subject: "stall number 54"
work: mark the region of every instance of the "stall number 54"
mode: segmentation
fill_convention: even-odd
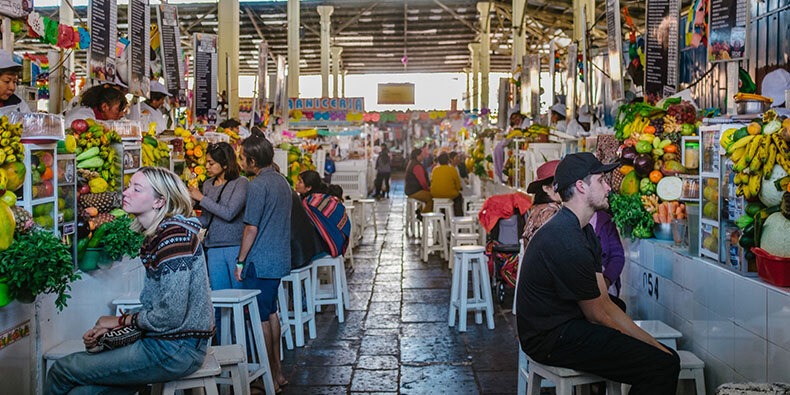
[[[648,295],[651,297],[655,297],[657,301],[659,297],[659,277],[655,276],[651,273],[643,272],[643,288],[647,290]]]

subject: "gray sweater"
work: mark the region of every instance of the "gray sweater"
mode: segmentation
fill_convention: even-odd
[[[199,202],[203,210],[199,219],[204,229],[211,221],[204,243],[204,247],[211,248],[241,245],[241,239],[244,227],[243,216],[247,195],[247,188],[249,181],[244,177],[240,177],[227,182],[223,191],[223,185],[214,185],[214,178],[208,179],[203,185],[204,198]],[[221,198],[217,203],[221,191]]]

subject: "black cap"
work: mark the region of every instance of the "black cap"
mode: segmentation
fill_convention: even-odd
[[[600,174],[609,172],[617,168],[621,164],[617,163],[604,164],[600,161],[590,152],[582,152],[567,155],[563,158],[557,167],[554,177],[554,185],[555,191],[561,191],[579,180],[581,180],[591,174]]]

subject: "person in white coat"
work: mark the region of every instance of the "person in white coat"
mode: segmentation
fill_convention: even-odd
[[[71,124],[74,120],[83,119],[91,119],[103,121],[108,120],[118,120],[123,117],[128,107],[128,103],[124,94],[113,85],[106,83],[105,84],[95,85],[82,92],[80,99],[80,105],[68,111],[65,115],[65,121],[67,126]]]
[[[557,130],[564,132],[567,130],[566,111],[567,109],[565,104],[559,103],[555,103],[551,108],[551,124],[554,125]]]
[[[145,129],[151,123],[156,123],[156,134],[159,135],[167,128],[167,120],[161,110],[164,104],[172,95],[167,90],[164,85],[157,81],[152,80],[150,84],[150,89],[149,98],[145,101],[139,104],[139,113],[130,116],[130,119],[143,122]]]
[[[22,70],[22,65],[14,61],[11,53],[4,50],[0,50],[0,115],[8,115],[15,112],[30,113],[31,111],[26,102],[15,93],[20,74]]]

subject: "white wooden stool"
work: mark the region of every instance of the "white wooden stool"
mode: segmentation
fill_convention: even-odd
[[[436,212],[422,214],[422,258],[423,262],[427,262],[429,254],[434,251],[440,252],[443,258],[447,260],[447,245],[446,230],[444,215]]]
[[[527,392],[527,385],[529,378],[529,371],[528,367],[527,356],[521,348],[520,343],[517,347],[519,352],[518,357],[518,368],[517,391],[517,395],[525,395]]]
[[[443,211],[445,216],[445,220],[449,223],[454,216],[453,203],[452,199],[446,198],[433,198],[433,211],[438,213]]]
[[[494,329],[494,321],[493,317],[494,309],[492,300],[491,289],[487,267],[487,259],[484,252],[485,248],[481,246],[461,246],[452,248],[454,263],[449,311],[449,327],[455,326],[456,312],[459,316],[458,331],[465,332],[467,328],[467,312],[472,309],[475,313],[475,320],[476,324],[482,324],[482,312],[485,311],[488,329]],[[472,272],[473,298],[468,298],[468,276],[470,270]]]
[[[355,205],[360,206],[359,210],[359,214],[357,216],[360,224],[360,228],[362,231],[372,223],[372,225],[374,228],[374,235],[377,236],[378,235],[376,215],[376,199],[360,199],[355,201]]]
[[[202,366],[196,371],[189,375],[182,378],[165,383],[157,383],[153,385],[153,394],[166,395],[174,395],[176,390],[185,389],[189,389],[204,388],[206,395],[218,395],[216,378],[221,372],[221,368],[213,353],[207,352]]]
[[[420,238],[420,233],[421,221],[418,222],[416,212],[418,208],[423,208],[424,206],[422,202],[416,199],[412,198],[407,198],[406,211],[406,233],[407,237],[412,238]]]
[[[470,216],[463,216],[461,217],[453,217],[450,223],[451,233],[477,233],[476,224],[476,217]]]
[[[659,342],[673,349],[677,350],[677,339],[682,337],[682,333],[663,322],[659,320],[637,320],[633,322]]]
[[[116,306],[116,315],[119,316],[123,313],[135,308],[141,307],[141,303],[139,299],[139,293],[124,295],[114,299],[111,303]]]
[[[282,278],[280,286],[278,290],[278,299],[280,311],[283,316],[283,321],[286,325],[293,326],[297,348],[305,345],[304,334],[304,324],[308,324],[308,331],[310,339],[316,339],[315,308],[313,298],[313,290],[311,277],[311,264],[302,268],[292,270],[289,275]],[[293,310],[290,309],[291,300],[293,304]],[[303,305],[303,299],[306,303],[306,306]],[[286,283],[290,283],[289,287]]]
[[[572,395],[574,386],[583,385],[605,381],[607,386],[606,395],[621,395],[620,383],[609,381],[595,375],[581,372],[571,369],[551,366],[541,364],[527,357],[527,361],[529,372],[528,389],[527,393],[531,395],[540,395],[541,383],[543,379],[549,380],[556,385],[556,395]]]
[[[479,245],[479,237],[477,233],[457,233],[453,232],[450,236],[450,242],[449,246],[450,248],[458,246],[470,246]],[[448,267],[451,271],[453,269],[454,259],[448,259]]]
[[[269,363],[266,345],[261,324],[261,319],[256,297],[262,291],[258,290],[233,289],[211,290],[211,299],[215,309],[220,309],[221,319],[221,331],[220,345],[237,344],[249,350],[252,357],[248,365],[250,370],[247,380],[248,384],[257,378],[263,376],[264,386],[274,392],[274,384]],[[244,310],[246,306],[248,310],[251,323],[249,329],[245,324]],[[248,346],[247,342],[248,335],[252,343]]]
[[[312,261],[312,283],[315,309],[320,312],[320,306],[325,305],[336,305],[336,314],[340,323],[344,322],[344,307],[350,309],[350,302],[344,265],[342,256],[336,257],[326,256]],[[330,271],[330,283],[324,286],[320,282],[318,276],[319,269],[328,268]]]
[[[61,358],[74,353],[85,351],[85,346],[82,339],[76,339],[72,340],[67,340],[49,349],[43,353],[43,373],[41,376],[41,381],[42,389],[46,384],[46,379],[51,363]]]
[[[234,395],[249,395],[250,391],[250,387],[247,381],[247,366],[246,353],[243,346],[237,344],[218,346],[210,347],[221,369],[221,377],[216,378],[217,383],[221,385],[226,384],[231,384]],[[227,388],[223,386],[220,391],[223,395],[228,393]]]
[[[680,367],[679,380],[683,380],[687,379],[695,381],[696,395],[705,395],[706,391],[704,375],[704,362],[691,352],[683,350],[678,350],[677,352],[680,358]]]
[[[355,218],[354,213],[355,206],[351,205],[344,205],[346,209],[347,216],[351,222],[350,230],[349,235],[349,243],[347,248],[343,256],[350,261],[350,267],[353,268],[354,264],[353,250],[357,245],[357,232],[355,228],[358,226],[358,220]]]

